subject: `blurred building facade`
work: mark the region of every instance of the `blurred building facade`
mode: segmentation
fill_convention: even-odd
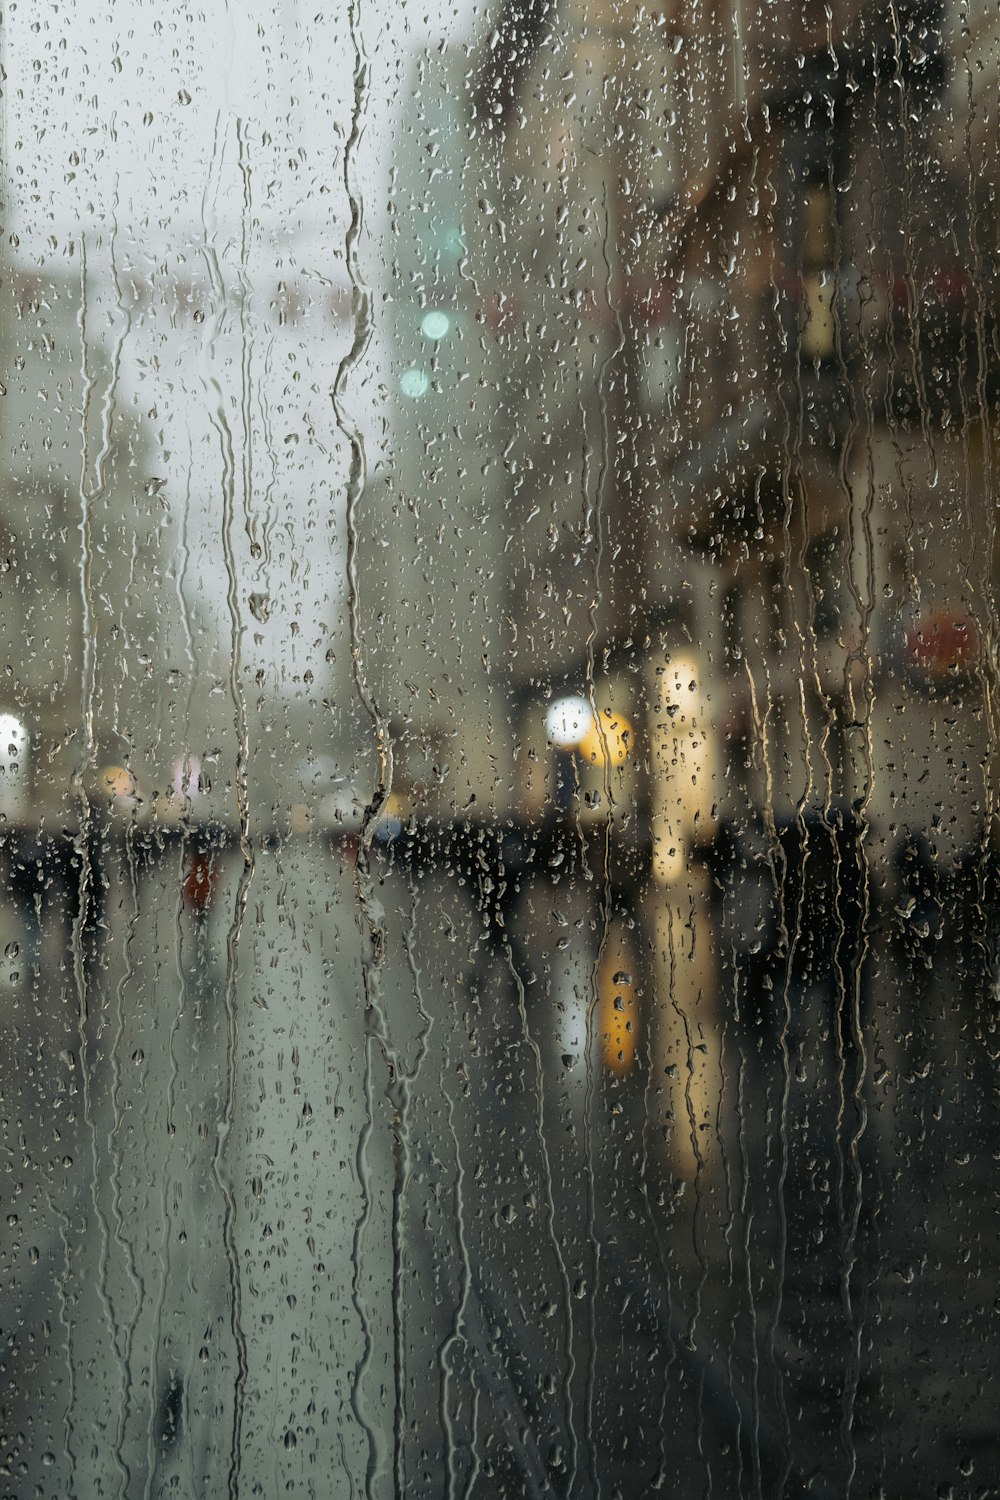
[[[303,348],[332,385],[339,358],[327,335],[345,324],[351,300],[343,287],[301,274],[245,292],[237,279],[199,267],[185,280],[141,277],[119,247],[90,247],[84,236],[38,263],[9,252],[2,269],[4,397],[0,414],[4,459],[4,579],[0,600],[7,679],[0,709],[23,726],[26,738],[4,814],[30,828],[49,812],[74,822],[87,802],[134,817],[238,820],[236,728],[254,757],[253,823],[260,831],[287,827],[290,815],[334,822],[357,812],[343,788],[360,748],[362,711],[355,701],[344,600],[344,508],[329,503],[342,460],[328,396],[301,452],[299,431],[276,433],[286,397],[295,386]],[[264,413],[263,441],[238,455],[234,445],[254,398]],[[170,390],[201,390],[206,400],[163,407],[164,381]],[[226,361],[226,387],[205,375],[215,353]],[[268,350],[260,381],[247,364],[251,346]],[[319,532],[325,544],[309,553],[308,538]],[[290,573],[298,583],[294,596],[281,585]],[[297,752],[289,766],[285,741]]]
[[[105,335],[116,288],[97,290],[78,254],[66,269],[41,270],[7,257],[2,270],[4,394],[2,408],[5,554],[2,599],[3,656],[8,669],[3,709],[25,726],[25,756],[7,818],[35,822],[45,810],[73,816],[74,777],[87,776],[87,795],[94,795],[100,766],[126,766],[135,750],[146,760],[163,730],[165,687],[158,668],[172,653],[171,616],[163,601],[162,534],[170,522],[148,417],[116,389],[120,351]],[[123,782],[104,794],[122,794]]]
[[[701,718],[715,771],[704,791],[701,822],[859,808],[885,850],[901,827],[928,833],[948,858],[977,845],[989,821],[996,563],[992,507],[997,365],[992,311],[994,179],[970,164],[989,122],[990,22],[971,29],[965,11],[923,0],[892,13],[854,7],[701,15],[631,6],[501,7],[473,43],[422,60],[402,120],[393,199],[398,468],[386,481],[393,505],[385,599],[378,614],[386,701],[402,735],[401,756],[451,767],[429,802],[441,815],[477,806],[530,814],[555,797],[560,758],[545,721],[552,697],[575,694],[636,721],[621,811],[646,817],[656,797],[656,688],[672,655],[697,664]]]

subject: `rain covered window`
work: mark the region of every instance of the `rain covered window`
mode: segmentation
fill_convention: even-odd
[[[1000,446],[1000,19],[982,0],[663,5],[627,0],[355,0],[183,6],[11,0],[3,14],[0,277],[0,1496],[74,1500],[302,1495],[324,1500],[644,1500],[983,1500],[998,1494],[998,748],[997,469]]]

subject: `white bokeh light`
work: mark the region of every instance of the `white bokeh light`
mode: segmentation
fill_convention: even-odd
[[[593,727],[593,714],[590,706],[584,698],[577,696],[566,696],[555,700],[547,710],[545,723],[547,736],[551,743],[560,748],[571,748],[579,744]]]

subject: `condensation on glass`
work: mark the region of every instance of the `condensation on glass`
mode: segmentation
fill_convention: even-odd
[[[690,1497],[985,1497],[996,1493],[998,1356],[997,495],[1000,335],[997,321],[1000,20],[981,0],[712,7],[605,0],[234,4],[197,8],[12,0],[4,15],[0,333],[0,1007],[0,1494],[13,1498],[315,1495],[320,1500]]]

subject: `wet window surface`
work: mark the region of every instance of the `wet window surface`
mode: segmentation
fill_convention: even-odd
[[[997,830],[1000,19],[979,0],[713,7],[606,0],[230,4],[202,9],[16,0],[4,14],[0,324],[0,1194],[0,1496],[68,1500],[314,1495],[319,1500],[641,1500],[983,1500],[1000,1495]]]

